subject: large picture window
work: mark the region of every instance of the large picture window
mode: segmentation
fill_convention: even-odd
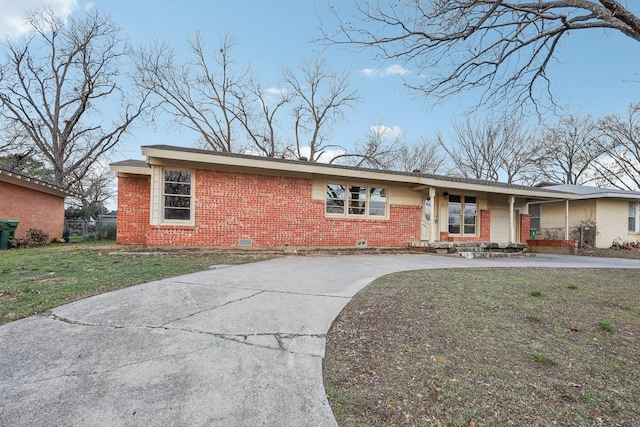
[[[188,171],[165,169],[163,175],[163,220],[168,221],[190,221],[192,212],[192,173]]]
[[[331,183],[326,185],[326,203],[325,214],[332,216],[343,216],[361,218],[386,218],[387,194],[386,188],[378,187],[346,184],[342,183]]]
[[[448,210],[448,231],[450,235],[476,235],[477,202],[476,197],[472,196],[449,195]]]

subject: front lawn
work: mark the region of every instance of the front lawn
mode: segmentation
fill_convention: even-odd
[[[112,243],[88,242],[87,243],[51,244],[45,247],[28,249],[16,249],[0,251],[0,324],[42,312],[59,305],[101,293],[151,281],[203,270],[214,264],[237,264],[267,259],[271,256],[258,254],[245,254],[237,255],[221,253],[208,253],[201,251],[177,251],[140,254],[114,254],[114,251],[122,251],[122,247],[118,247]]]
[[[380,278],[357,294],[335,321],[328,335],[324,371],[325,386],[334,412],[341,426],[594,426],[640,426],[640,270],[564,269],[521,269],[428,270],[399,273]]]

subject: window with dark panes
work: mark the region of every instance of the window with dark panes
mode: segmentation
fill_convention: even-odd
[[[640,203],[629,202],[628,225],[628,232],[640,232]]]
[[[342,216],[364,218],[385,218],[387,213],[386,209],[387,203],[387,189],[380,187],[372,187],[361,185],[353,185],[341,183],[331,183],[326,185],[325,208],[325,214],[332,216]]]
[[[366,212],[367,192],[367,188],[360,186],[349,186],[349,209],[348,213],[351,215],[364,216]]]
[[[380,216],[384,217],[386,214],[386,190],[383,188],[370,187],[369,192],[369,216]]]
[[[473,196],[449,195],[448,208],[448,232],[452,235],[476,235],[477,208],[477,198]]]
[[[530,218],[530,229],[538,231],[541,229],[541,209],[542,207],[540,203],[533,204],[529,204],[529,209],[528,207]]]
[[[344,208],[345,204],[345,186],[340,184],[327,184],[326,189],[326,214],[344,214],[345,212]]]
[[[476,234],[476,214],[477,210],[476,197],[468,196],[464,196],[464,234]]]
[[[164,214],[163,218],[166,220],[183,220],[187,221],[191,220],[192,188],[191,172],[187,171],[173,170],[165,169],[163,177],[163,199],[164,203],[163,208]]]
[[[453,195],[449,195],[448,208],[448,230],[449,234],[460,234],[461,228],[461,215],[462,209],[461,196]]]

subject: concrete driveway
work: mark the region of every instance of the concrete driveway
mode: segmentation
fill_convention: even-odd
[[[56,308],[49,315],[26,318],[0,327],[0,426],[261,426],[336,426],[324,392],[321,369],[326,334],[333,320],[356,292],[379,276],[398,271],[419,269],[477,267],[585,267],[640,268],[640,261],[629,260],[540,255],[534,258],[468,259],[428,255],[356,255],[337,257],[291,257],[245,265],[219,268],[145,284],[101,295]]]

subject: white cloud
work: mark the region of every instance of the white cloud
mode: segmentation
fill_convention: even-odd
[[[265,91],[266,94],[269,95],[274,95],[279,97],[287,95],[286,94],[286,89],[274,87],[268,87]]]
[[[334,150],[325,150],[317,160],[318,163],[328,163],[334,158],[340,155],[345,154],[345,150],[338,149]],[[311,152],[310,147],[300,147],[300,152],[301,156],[309,158]]]
[[[384,69],[383,75],[387,76],[388,75],[398,75],[402,76],[406,75],[411,74],[411,72],[400,65],[396,64],[393,65]]]
[[[51,0],[44,2],[41,0],[23,0],[19,1],[13,0],[0,0],[0,9],[2,12],[0,16],[0,37],[16,38],[27,33],[30,28],[26,22],[27,12],[49,7],[58,17],[67,18],[77,7],[77,0]]]
[[[383,125],[376,125],[369,128],[371,132],[381,136],[382,138],[399,139],[402,135],[402,128],[398,127],[399,126],[390,127]]]
[[[403,76],[408,75],[413,73],[397,63],[388,67],[384,68],[378,68],[374,69],[368,68],[361,70],[361,73],[366,76],[372,78],[384,77],[397,75],[398,76]]]
[[[378,71],[378,69],[377,69],[366,68],[361,71],[362,73],[363,74],[368,77],[375,78]]]

